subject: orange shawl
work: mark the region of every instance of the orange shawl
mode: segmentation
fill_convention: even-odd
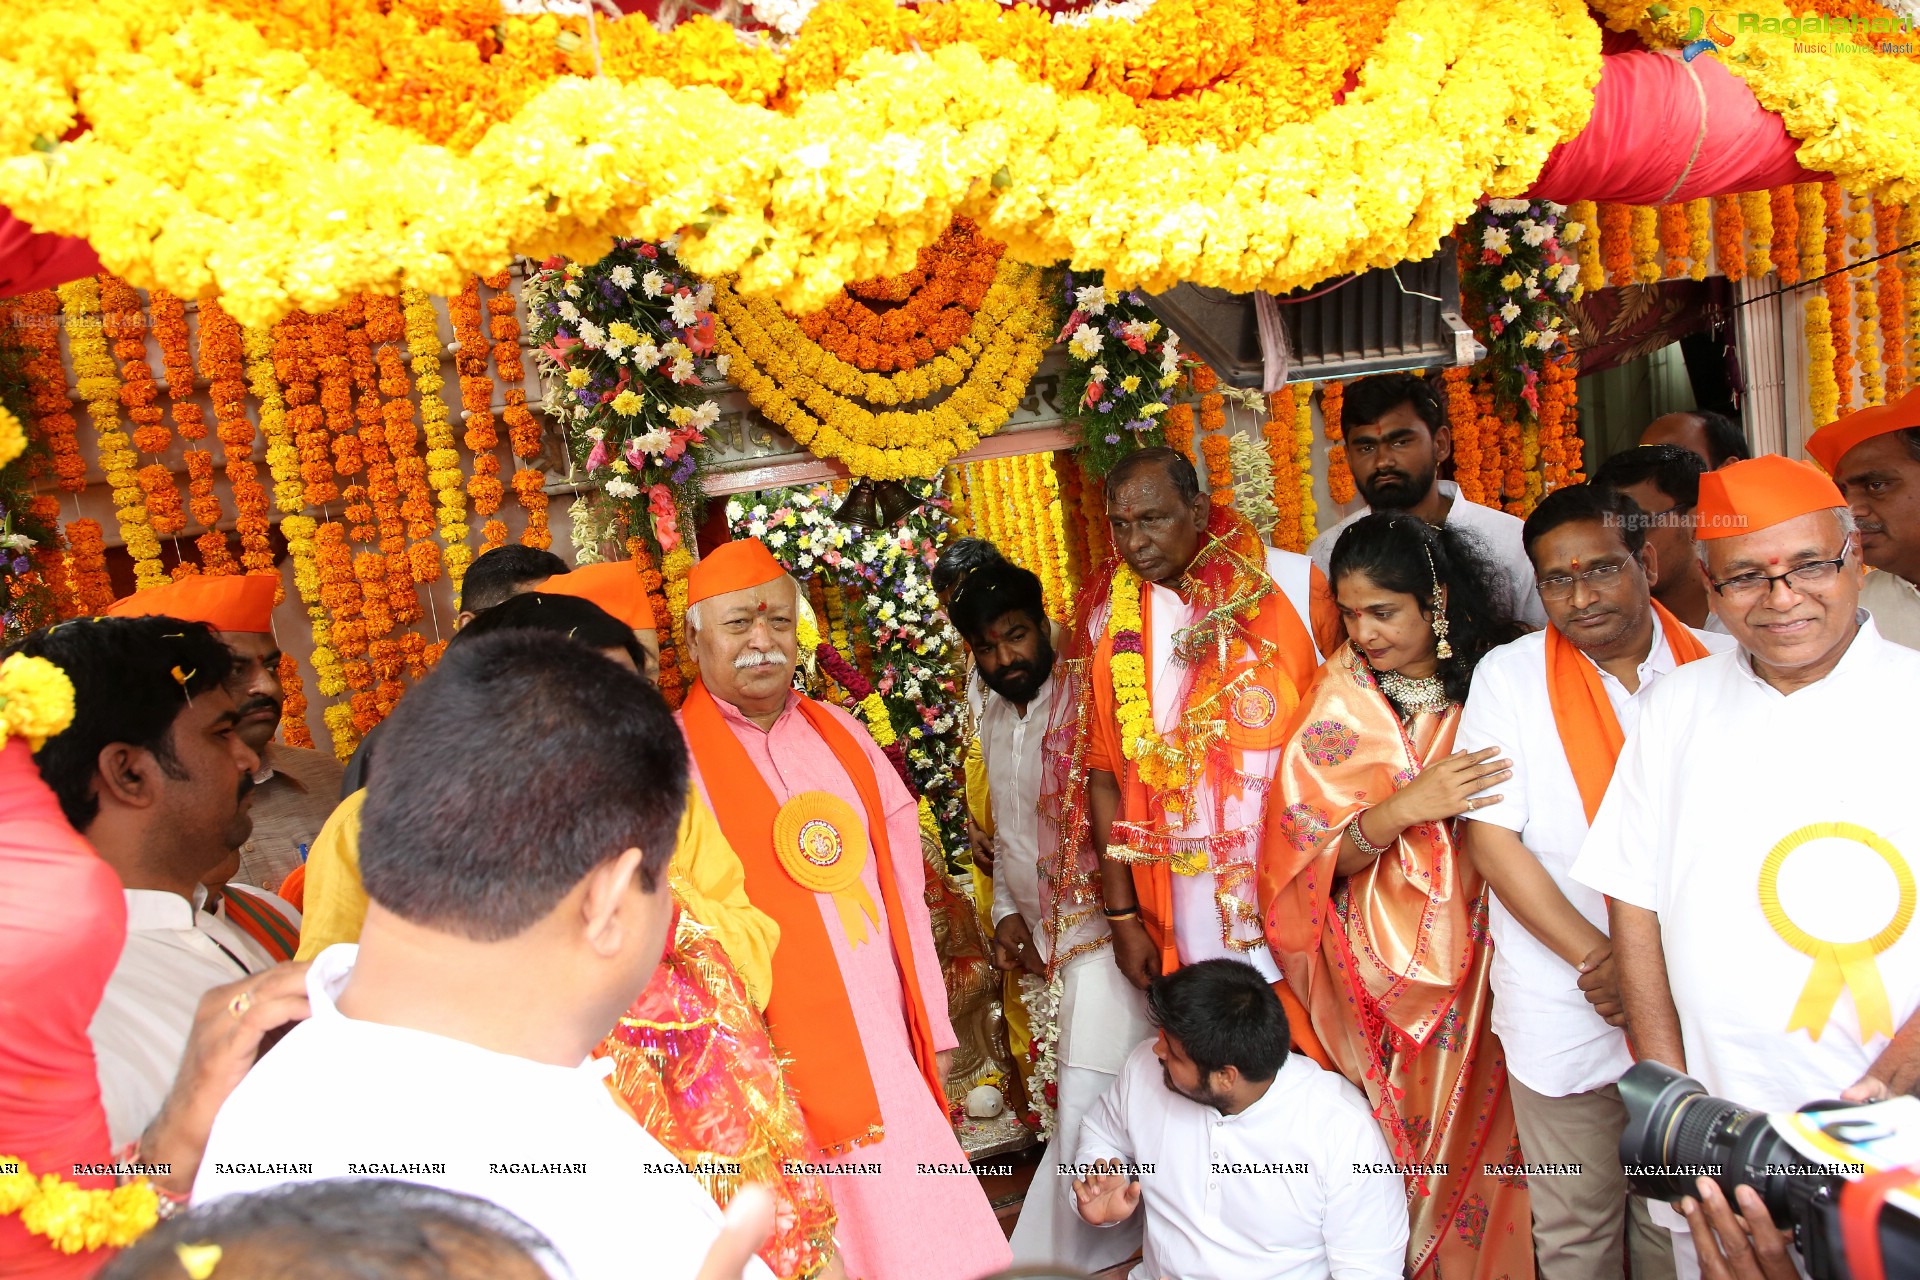
[[[1555,723],[1578,788],[1589,824],[1593,822],[1613,775],[1625,738],[1595,665],[1555,627],[1548,626],[1545,644],[1549,699]],[[1656,600],[1650,602],[1663,628],[1672,657],[1680,666],[1710,654],[1687,626]]]
[[[1312,639],[1286,594],[1277,587],[1251,619],[1248,630],[1276,647],[1276,661],[1260,672],[1259,682],[1276,696],[1277,706],[1271,723],[1283,727],[1292,717],[1300,695],[1316,666]],[[1153,814],[1152,799],[1133,762],[1126,759],[1120,746],[1112,672],[1113,640],[1104,634],[1093,653],[1091,737],[1087,759],[1088,768],[1114,773],[1123,794],[1119,819],[1131,823],[1149,823]],[[1161,972],[1170,973],[1178,967],[1172,924],[1172,873],[1166,862],[1134,863],[1131,868],[1143,923],[1161,953]],[[1142,655],[1150,678],[1153,670],[1151,591],[1142,591]]]
[[[839,967],[816,894],[795,881],[781,866],[773,845],[774,820],[781,806],[702,681],[695,681],[682,709],[683,729],[704,779],[727,786],[727,803],[713,806],[723,832],[743,863],[748,899],[779,922],[782,934],[773,958],[773,995],[765,1014],[774,1043],[789,1060],[788,1075],[814,1141],[827,1155],[879,1141],[884,1135],[881,1112],[846,987],[838,978]],[[907,1002],[909,1036],[916,1062],[942,1113],[947,1109],[944,1088],[935,1064],[932,1029],[919,986],[877,780],[869,760],[854,737],[821,705],[802,697],[797,708],[830,749],[862,798],[871,856],[884,903],[890,941]]]

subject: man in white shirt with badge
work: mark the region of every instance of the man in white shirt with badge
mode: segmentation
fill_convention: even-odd
[[[292,1181],[362,1175],[425,1183],[493,1200],[548,1236],[580,1280],[633,1276],[693,1280],[721,1230],[721,1214],[704,1189],[618,1100],[609,1083],[612,1061],[587,1058],[646,985],[662,954],[673,909],[665,873],[688,788],[687,748],[660,696],[635,673],[582,646],[543,634],[503,631],[455,648],[391,715],[362,819],[359,863],[370,902],[359,944],[328,947],[307,971],[311,1015],[258,1063],[219,1110],[193,1192],[196,1202]],[[765,1265],[754,1259],[744,1274],[770,1280]]]
[[[1888,1070],[1877,1059],[1920,1004],[1920,936],[1912,928],[1920,813],[1913,801],[1913,726],[1920,721],[1920,654],[1886,641],[1858,604],[1862,561],[1852,518],[1835,484],[1810,464],[1766,455],[1702,476],[1697,538],[1717,613],[1741,648],[1692,663],[1660,681],[1643,708],[1573,871],[1574,879],[1609,897],[1614,954],[1636,1054],[1688,1072],[1712,1094],[1761,1111],[1788,1111],[1821,1097],[1884,1097]],[[1681,1274],[1696,1270],[1688,1237],[1675,1235]]]
[[[1630,1197],[1617,1147],[1627,1116],[1614,1083],[1631,1064],[1602,895],[1571,880],[1569,873],[1609,782],[1620,746],[1654,687],[1684,663],[1733,646],[1729,638],[1692,632],[1653,596],[1669,572],[1697,572],[1690,559],[1671,567],[1656,555],[1641,508],[1617,490],[1579,484],[1550,493],[1527,519],[1523,535],[1550,627],[1493,650],[1479,664],[1461,720],[1458,750],[1496,749],[1515,763],[1501,799],[1470,814],[1464,849],[1491,886],[1493,1027],[1504,1046],[1521,1148],[1528,1167],[1536,1255],[1543,1280],[1618,1280],[1625,1241],[1636,1280],[1674,1274],[1669,1232],[1651,1221],[1645,1200]]]
[[[1291,1051],[1288,1021],[1279,999],[1257,969],[1235,960],[1212,958],[1153,979],[1147,999],[1159,1036],[1134,1048],[1115,1084],[1086,1118],[1070,1188],[1078,1215],[1098,1227],[1144,1218],[1144,1255],[1129,1280],[1397,1280],[1402,1276],[1409,1228],[1405,1186],[1364,1096],[1342,1077]]]
[[[1435,527],[1447,526],[1467,532],[1501,573],[1495,603],[1529,626],[1540,627],[1547,621],[1533,588],[1533,571],[1522,546],[1520,518],[1503,511],[1466,500],[1453,482],[1438,480],[1438,468],[1451,457],[1451,437],[1445,407],[1425,380],[1411,373],[1373,375],[1348,384],[1342,398],[1341,428],[1343,449],[1358,492],[1367,504],[1316,536],[1307,553],[1323,574],[1328,573],[1334,545],[1347,527],[1374,510],[1407,511]]]
[[[49,740],[34,759],[68,819],[121,878],[127,906],[127,941],[89,1027],[111,1139],[117,1149],[139,1138],[158,1113],[180,1066],[202,996],[210,989],[271,970],[274,960],[241,928],[202,909],[207,893],[201,882],[246,841],[251,830],[250,795],[259,758],[239,737],[240,712],[224,685],[234,660],[215,632],[203,624],[159,616],[73,620],[39,633],[20,648],[48,659],[67,673],[75,688],[75,717],[67,729]]]
[[[1151,1034],[1144,997],[1109,959],[1110,931],[1098,905],[1060,902],[1045,870],[1058,840],[1040,805],[1046,763],[1041,754],[1060,688],[1041,581],[1025,569],[1003,562],[973,570],[949,605],[949,616],[967,642],[986,693],[978,724],[991,797],[996,851],[993,881],[994,964],[1003,971],[1023,974],[1026,988],[1056,984],[1056,1091],[1049,1145],[1010,1239],[1016,1264],[1064,1266],[1096,1272],[1130,1257],[1139,1244],[1139,1226],[1098,1232],[1073,1215],[1055,1184],[1073,1155],[1084,1116],[1110,1086],[1132,1048]]]

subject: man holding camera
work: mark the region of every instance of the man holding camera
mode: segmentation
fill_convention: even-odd
[[[1688,1072],[1712,1094],[1761,1111],[1789,1111],[1817,1098],[1886,1096],[1892,1038],[1920,1005],[1920,932],[1910,928],[1916,905],[1914,858],[1920,857],[1920,810],[1912,802],[1912,726],[1920,717],[1920,654],[1887,641],[1859,606],[1861,560],[1853,518],[1834,483],[1808,464],[1768,455],[1702,476],[1697,535],[1716,613],[1740,649],[1693,662],[1665,677],[1647,700],[1573,871],[1573,878],[1609,896],[1613,949],[1635,1054]],[[1693,1271],[1685,1247],[1676,1249],[1682,1274]]]

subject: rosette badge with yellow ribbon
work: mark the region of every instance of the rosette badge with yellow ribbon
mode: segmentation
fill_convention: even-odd
[[[1875,958],[1894,944],[1912,923],[1916,904],[1916,884],[1910,867],[1898,849],[1874,832],[1848,822],[1811,823],[1787,835],[1770,850],[1760,872],[1758,892],[1763,914],[1778,936],[1793,948],[1813,958],[1813,968],[1795,1006],[1786,1031],[1806,1028],[1814,1040],[1819,1040],[1842,990],[1851,990],[1859,1018],[1861,1043],[1868,1043],[1876,1033],[1890,1037],[1895,1031],[1887,994]],[[1887,925],[1869,938],[1839,943],[1814,936],[1792,921],[1779,898],[1778,874],[1789,856],[1807,843],[1822,839],[1840,839],[1860,844],[1880,857],[1892,872],[1898,887],[1897,906]]]
[[[774,849],[784,871],[804,889],[833,896],[849,944],[859,945],[868,939],[867,923],[879,924],[878,909],[859,878],[868,856],[869,841],[863,821],[849,804],[828,792],[814,790],[795,795],[779,809],[774,826]]]

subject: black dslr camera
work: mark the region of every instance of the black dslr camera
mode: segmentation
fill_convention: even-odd
[[[1697,1195],[1696,1178],[1704,1175],[1717,1183],[1733,1205],[1737,1186],[1748,1185],[1760,1195],[1776,1225],[1790,1233],[1812,1280],[1853,1280],[1840,1227],[1840,1190],[1862,1167],[1808,1161],[1779,1131],[1768,1115],[1707,1094],[1700,1083],[1657,1062],[1640,1062],[1623,1075],[1618,1085],[1629,1116],[1620,1144],[1620,1155],[1635,1192],[1669,1202]],[[1920,1280],[1920,1220],[1890,1203],[1881,1212],[1878,1228],[1885,1276],[1890,1280]],[[1848,1133],[1846,1122],[1829,1123],[1826,1132],[1840,1144],[1869,1141],[1884,1126],[1862,1117],[1860,1133]],[[1851,1104],[1831,1101],[1809,1103],[1802,1111],[1835,1111]]]

